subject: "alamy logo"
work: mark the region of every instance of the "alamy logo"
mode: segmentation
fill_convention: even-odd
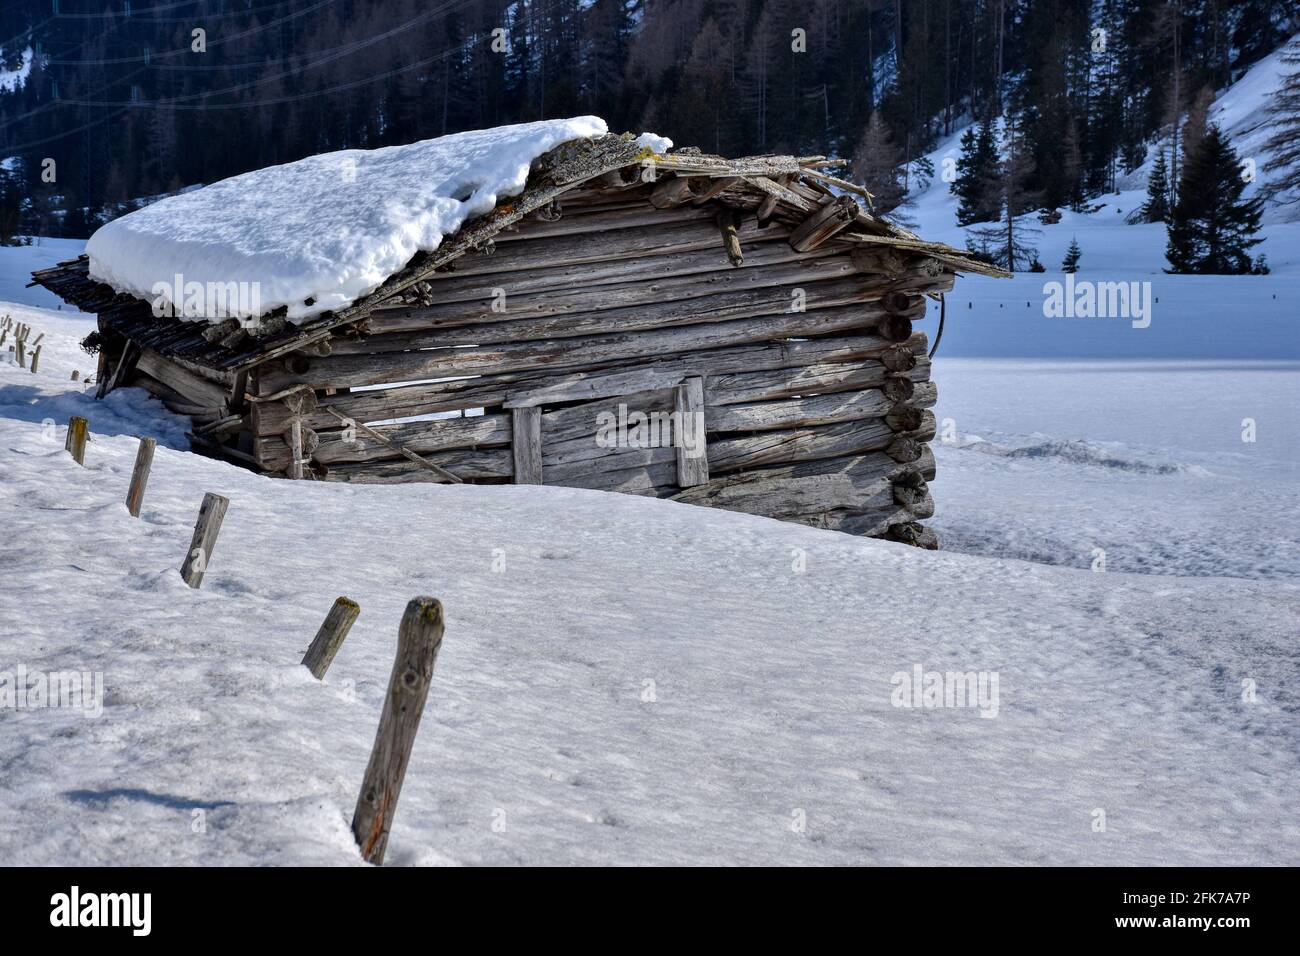
[[[235,318],[246,324],[256,321],[262,312],[260,282],[230,281],[226,282],[185,280],[182,274],[176,272],[171,282],[160,281],[151,286],[153,315],[162,318],[196,318],[219,319]]]
[[[1146,329],[1151,323],[1152,292],[1150,281],[1114,282],[1095,282],[1088,280],[1075,280],[1075,273],[1066,273],[1065,282],[1050,281],[1043,284],[1043,315],[1049,318],[1129,318],[1133,328]]]
[[[636,448],[683,447],[687,458],[697,458],[705,452],[705,425],[703,412],[629,412],[626,404],[620,402],[617,413],[603,410],[597,417],[596,443],[600,448]]]
[[[85,717],[96,718],[102,715],[104,683],[102,672],[58,671],[48,673],[29,669],[21,664],[13,671],[0,671],[0,711],[11,710],[19,711],[52,708],[65,708],[78,710]]]
[[[898,671],[890,678],[894,688],[891,694],[891,702],[895,707],[908,709],[913,708],[933,709],[942,708],[978,708],[980,718],[995,718],[999,710],[999,672],[927,671],[919,662],[909,671]]]
[[[50,924],[55,927],[130,927],[136,937],[149,936],[151,929],[151,893],[81,893],[78,886],[72,885],[70,893],[58,893],[51,897]]]

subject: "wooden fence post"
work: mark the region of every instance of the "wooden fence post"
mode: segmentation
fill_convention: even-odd
[[[82,417],[74,416],[70,418],[67,437],[65,443],[65,448],[78,464],[84,465],[85,448],[88,437],[88,420]]]
[[[156,443],[154,438],[140,438],[139,445],[126,500],[126,504],[132,517],[139,517],[143,497],[150,474]]]
[[[352,821],[352,830],[364,860],[377,865],[382,863],[405,772],[421,718],[444,629],[443,610],[439,601],[429,597],[417,597],[409,602],[400,624],[398,648],[381,718]]]
[[[536,405],[512,408],[512,451],[514,471],[514,484],[542,484],[541,419],[541,408]]]
[[[38,344],[32,353],[31,360],[30,370],[33,374],[37,373],[41,350],[44,347]]]
[[[323,678],[333,659],[360,613],[359,605],[346,597],[340,596],[336,600],[303,658],[302,663],[319,680]]]
[[[189,550],[180,570],[181,576],[189,587],[197,589],[200,587],[230,500],[214,493],[206,493],[201,506]]]

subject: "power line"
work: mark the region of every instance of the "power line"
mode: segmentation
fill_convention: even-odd
[[[142,62],[149,63],[151,60],[183,55],[194,55],[193,47],[187,46],[182,48],[137,56],[100,59],[74,60],[64,60],[48,59],[45,65],[70,66],[100,66]],[[295,11],[263,25],[249,28],[241,32],[218,38],[206,44],[205,49],[213,47],[260,33],[315,11],[337,0],[316,0],[316,2],[301,10]]]
[[[132,108],[166,108],[186,110],[218,110],[262,107],[300,101],[319,96],[342,92],[384,80],[439,61],[459,53],[482,39],[480,34],[471,36],[457,46],[430,57],[363,79],[303,93],[241,103],[211,104],[183,104],[177,105],[176,101],[131,102],[72,100],[61,100],[54,104],[49,104],[18,118],[13,122],[57,105],[116,107],[115,111],[75,128],[38,139],[5,147],[7,151],[17,153],[71,136],[119,117]],[[465,6],[474,0],[450,0],[441,7],[429,13],[434,14]],[[146,69],[142,67],[124,79],[129,79]],[[255,86],[255,82],[241,85],[243,89]],[[211,92],[195,95],[200,96],[216,95]],[[267,77],[257,82],[266,82],[274,77]]]
[[[380,34],[346,44],[309,63],[298,65],[280,72],[223,88],[184,95],[147,104],[136,101],[114,101],[75,99],[61,100],[63,104],[109,108],[121,106],[132,107],[147,105],[165,107],[207,97],[239,92],[276,80],[299,75],[305,71],[337,60],[392,37],[435,15],[466,5],[474,0],[449,0],[440,7],[426,11],[407,21]]]

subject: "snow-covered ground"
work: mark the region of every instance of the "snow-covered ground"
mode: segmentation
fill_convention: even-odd
[[[958,443],[941,447],[937,523],[958,549],[934,553],[741,515],[624,496],[548,487],[350,486],[274,481],[181,451],[183,425],[134,389],[95,403],[68,380],[90,361],[75,345],[91,319],[17,308],[47,339],[37,376],[0,360],[0,670],[102,672],[102,715],[93,719],[66,707],[0,712],[0,861],[19,863],[358,863],[347,825],[375,729],[404,602],[420,593],[443,599],[447,633],[390,842],[388,863],[1300,863],[1300,777],[1295,716],[1300,678],[1293,413],[1277,370],[1197,369],[1146,371],[940,361],[941,416],[954,418]],[[896,708],[900,678],[916,667],[997,675],[998,697],[981,708]],[[354,597],[364,610],[323,684],[296,663],[336,594]],[[186,589],[177,572],[204,491],[232,500],[202,591]],[[122,504],[139,434],[161,439],[141,519],[131,519]],[[63,425],[72,413],[86,414],[94,432],[83,469],[63,452]],[[1087,443],[1016,457],[977,450],[976,435],[1004,451],[1028,441]],[[1261,422],[1255,447],[1233,445],[1233,418],[1252,413]],[[1091,572],[1090,544],[1106,548],[1108,571]],[[960,552],[1023,554],[1044,563]]]

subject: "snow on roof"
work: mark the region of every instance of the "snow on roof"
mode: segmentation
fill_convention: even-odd
[[[370,150],[343,150],[255,171],[165,199],[104,225],[87,243],[91,277],[152,303],[160,300],[195,319],[172,291],[241,283],[241,293],[227,300],[232,315],[264,314],[286,305],[289,320],[300,321],[349,305],[403,268],[418,251],[433,251],[468,220],[491,211],[502,197],[518,195],[524,188],[532,161],[565,141],[606,134],[606,123],[593,115],[453,134],[407,145]],[[200,311],[217,322],[226,317]]]

